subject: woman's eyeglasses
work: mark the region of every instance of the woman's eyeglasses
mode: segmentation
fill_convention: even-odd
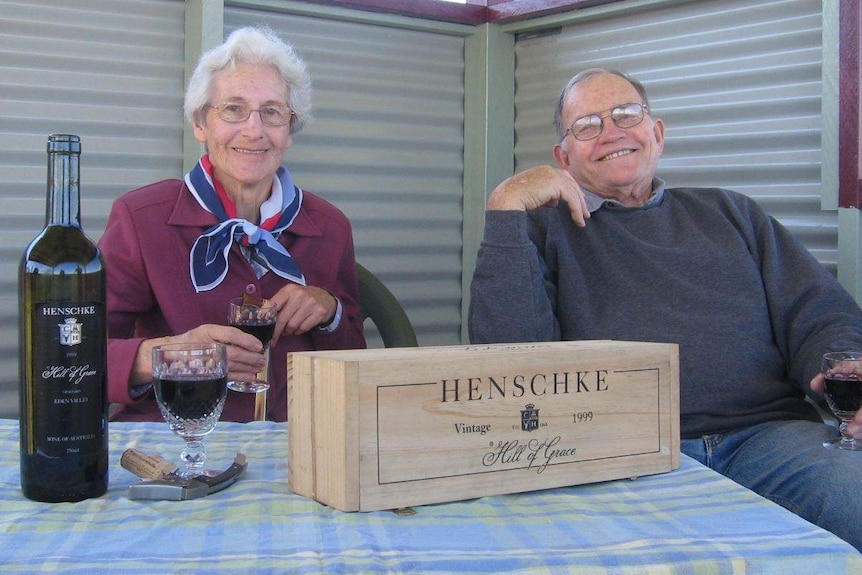
[[[217,105],[206,105],[205,107],[214,109],[222,120],[229,123],[241,123],[247,121],[252,112],[258,112],[261,122],[269,126],[278,127],[289,124],[293,113],[287,106],[275,105],[269,105],[255,110],[244,104],[229,102],[224,102]]]

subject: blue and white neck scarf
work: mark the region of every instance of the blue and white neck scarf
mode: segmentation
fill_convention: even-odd
[[[197,239],[191,248],[190,259],[191,280],[197,292],[208,291],[219,285],[228,274],[228,254],[233,241],[250,248],[256,261],[283,278],[301,285],[306,285],[305,279],[297,264],[286,249],[277,241],[274,235],[288,228],[299,213],[302,202],[302,191],[294,185],[287,169],[281,166],[274,175],[271,196],[260,206],[260,225],[235,216],[237,209],[220,184],[212,178],[212,167],[206,154],[185,177],[185,181],[192,194],[203,209],[217,216],[221,223],[210,228]]]

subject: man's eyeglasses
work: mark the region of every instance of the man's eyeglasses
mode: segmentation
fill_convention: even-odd
[[[603,119],[609,117],[617,127],[624,129],[634,127],[642,122],[645,114],[650,112],[647,105],[636,103],[628,103],[614,108],[607,112],[600,114],[592,114],[576,119],[566,131],[566,134],[571,133],[576,140],[585,141],[597,138],[603,132]]]
[[[241,123],[247,121],[253,111],[258,113],[263,124],[274,127],[280,127],[289,124],[293,113],[288,107],[279,105],[273,105],[265,106],[259,109],[252,109],[245,104],[229,102],[224,102],[217,105],[208,105],[204,106],[214,109],[222,120],[229,123]]]

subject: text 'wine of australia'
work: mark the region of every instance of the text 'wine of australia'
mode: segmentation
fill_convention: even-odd
[[[49,502],[76,501],[99,496],[106,492],[108,480],[106,276],[103,259],[98,248],[81,229],[79,184],[81,143],[79,136],[56,134],[48,138],[47,225],[26,249],[19,269],[20,349],[20,459],[22,492],[30,499]]]

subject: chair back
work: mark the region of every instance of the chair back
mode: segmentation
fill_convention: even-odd
[[[357,263],[360,309],[363,320],[370,318],[377,328],[385,347],[419,347],[415,332],[409,319],[400,303],[394,295],[376,276],[362,265]],[[267,390],[256,393],[255,402],[254,421],[262,421],[266,419]]]
[[[385,347],[417,347],[418,343],[414,329],[407,315],[400,303],[391,291],[369,270],[357,262],[357,266],[359,290],[359,303],[363,319],[370,318],[377,328]]]

